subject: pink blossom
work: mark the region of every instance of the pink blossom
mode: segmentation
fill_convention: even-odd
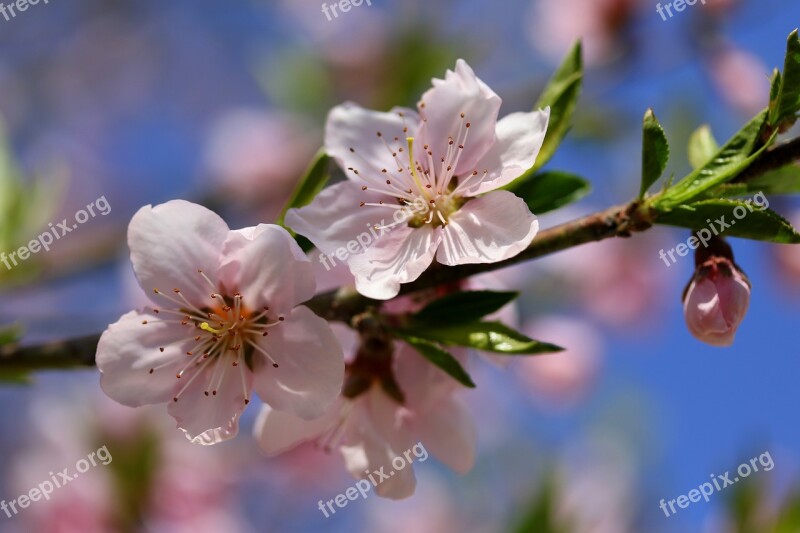
[[[315,134],[298,118],[292,114],[245,108],[231,111],[222,116],[214,126],[208,144],[206,159],[206,166],[211,175],[219,184],[224,194],[232,196],[246,205],[258,207],[262,213],[262,220],[274,220],[287,200],[318,145]]]
[[[536,338],[544,337],[566,348],[563,352],[524,358],[516,364],[517,374],[529,387],[530,394],[538,401],[543,401],[546,407],[571,407],[584,398],[594,384],[602,365],[602,338],[599,332],[588,323],[566,317],[548,316],[536,319],[525,327],[524,332]]]
[[[739,49],[730,44],[725,44],[711,54],[709,67],[709,72],[717,90],[727,103],[744,114],[749,116],[757,113],[768,104],[769,84],[769,70],[763,62],[756,55]]]
[[[732,344],[737,329],[748,309],[750,297],[750,282],[729,258],[712,256],[698,266],[692,279],[684,295],[684,314],[687,325],[693,336],[702,341],[715,346],[728,346]]]
[[[417,485],[413,469],[409,464],[400,470],[392,468],[392,460],[410,450],[418,443],[452,469],[463,474],[471,469],[475,459],[475,427],[465,407],[454,394],[460,387],[452,378],[426,361],[407,344],[397,343],[391,372],[404,396],[403,405],[388,395],[378,382],[373,382],[366,391],[352,399],[343,396],[322,416],[309,422],[287,413],[264,407],[256,423],[255,434],[263,450],[271,455],[281,453],[307,441],[315,441],[326,450],[338,449],[344,460],[346,468],[355,478],[364,479],[369,474],[382,468],[387,474],[394,469],[396,474],[384,480],[373,489],[380,496],[397,499],[412,495]],[[463,359],[462,351],[457,355]]]
[[[328,256],[349,254],[346,260],[361,293],[372,298],[388,299],[398,295],[400,284],[415,280],[434,260],[446,265],[496,262],[512,257],[526,248],[538,231],[538,221],[521,198],[499,188],[511,182],[532,166],[543,143],[550,109],[526,113],[513,113],[497,121],[501,99],[477,77],[465,61],[459,60],[454,71],[448,71],[444,80],[436,79],[418,104],[419,112],[397,107],[388,112],[369,111],[351,103],[335,107],[328,116],[324,147],[345,171],[349,179],[323,190],[308,207],[288,211],[286,223],[309,239]],[[370,245],[354,246],[362,240]]]
[[[341,349],[327,322],[313,314],[307,307],[297,305],[313,296],[315,285],[311,264],[286,231],[271,224],[231,231],[219,216],[207,209],[178,199],[155,207],[145,206],[132,218],[127,235],[134,271],[141,286],[152,299],[155,306],[125,314],[102,334],[96,355],[103,391],[118,402],[132,407],[169,402],[168,410],[191,441],[209,445],[234,437],[238,431],[238,420],[254,389],[262,400],[277,409],[289,411],[302,418],[312,419],[322,414],[341,390],[344,365]]]
[[[177,435],[151,407],[134,410],[125,408],[103,397],[75,395],[65,402],[62,398],[46,398],[38,400],[31,409],[34,433],[31,443],[21,455],[15,458],[11,478],[16,493],[24,493],[48,478],[49,473],[68,467],[74,474],[74,465],[101,442],[106,448],[108,461],[99,461],[85,473],[56,489],[47,500],[41,499],[14,518],[21,520],[21,531],[44,531],[58,533],[100,533],[119,530],[133,521],[142,524],[142,530],[175,533],[182,531],[210,532],[221,531],[249,531],[240,520],[234,496],[236,467],[224,450],[214,453],[199,449]],[[126,477],[122,485],[119,476],[131,463],[127,462],[143,453],[153,462],[135,478]],[[118,505],[124,500],[136,505],[130,509]],[[136,495],[136,501],[128,501],[131,495]]]
[[[624,49],[621,30],[631,21],[640,2],[636,0],[539,0],[532,3],[528,11],[526,28],[528,40],[536,49],[554,61],[560,61],[577,39],[582,39],[586,64],[596,66],[610,61]]]

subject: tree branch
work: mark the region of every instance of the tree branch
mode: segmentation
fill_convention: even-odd
[[[628,204],[613,207],[539,232],[529,247],[515,257],[497,263],[464,265],[453,267],[434,264],[414,282],[403,285],[401,294],[407,294],[445,284],[457,282],[474,275],[504,268],[508,266],[588,243],[615,237],[628,237],[633,233],[647,230],[655,221],[646,206],[637,200]],[[0,371],[36,370],[93,366],[99,334],[79,338],[33,346],[6,345],[0,348]],[[306,305],[326,320],[350,322],[353,317],[373,307],[378,307],[380,302],[363,297],[351,289],[340,289],[315,296]],[[743,182],[800,160],[800,137],[768,149],[746,169],[735,178],[732,182]]]

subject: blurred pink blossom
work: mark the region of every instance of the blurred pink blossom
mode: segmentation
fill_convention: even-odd
[[[728,104],[746,116],[754,115],[763,109],[768,103],[770,71],[759,57],[749,52],[737,48],[732,45],[725,44],[712,52],[709,58],[709,70],[711,78],[718,92]]]
[[[526,389],[534,399],[544,407],[557,409],[572,407],[587,396],[594,384],[602,365],[603,342],[601,334],[587,322],[567,317],[553,316],[536,317],[528,322],[523,332],[535,339],[545,339],[565,348],[564,352],[521,358],[516,364],[516,374],[527,385]]]
[[[583,40],[584,60],[587,65],[594,66],[609,62],[623,49],[620,40],[621,29],[632,20],[638,0],[537,0],[532,2],[528,11],[526,28],[528,29],[526,36],[533,47],[554,62],[560,62],[577,39]]]
[[[311,160],[319,144],[316,133],[295,116],[285,113],[255,109],[235,109],[222,116],[214,126],[209,137],[206,156],[207,170],[222,189],[223,194],[230,195],[244,204],[258,207],[263,220],[274,221]]]

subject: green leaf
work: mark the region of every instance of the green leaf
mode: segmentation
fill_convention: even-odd
[[[10,326],[6,326],[0,327],[0,346],[18,341],[21,336],[22,332],[21,328],[15,324]]]
[[[644,116],[643,123],[642,171],[642,177],[639,197],[642,198],[650,187],[660,178],[666,167],[669,157],[669,148],[666,136],[652,109],[648,109]]]
[[[538,215],[557,209],[563,206],[581,199],[591,191],[591,184],[586,180],[575,175],[559,171],[547,171],[526,176],[514,182],[509,190],[526,201],[531,212]]]
[[[689,139],[688,152],[688,156],[691,166],[695,169],[703,166],[710,161],[719,150],[719,146],[712,133],[709,125],[703,125],[693,132]]]
[[[791,164],[768,172],[743,183],[734,183],[722,185],[709,191],[709,197],[720,197],[743,196],[760,192],[766,195],[787,195],[800,194],[800,166]]]
[[[535,107],[541,109],[550,106],[550,115],[548,129],[541,149],[534,165],[528,174],[532,174],[550,160],[569,129],[572,114],[575,108],[580,91],[583,77],[583,67],[581,55],[581,44],[578,40],[570,51],[545,88]]]
[[[555,345],[534,340],[498,322],[474,322],[455,326],[429,327],[414,327],[408,334],[421,338],[447,345],[462,346],[509,355],[528,355],[557,352],[564,349]]]
[[[459,324],[479,320],[492,313],[497,311],[518,297],[520,293],[510,291],[506,292],[486,291],[463,291],[446,295],[432,302],[413,316],[415,321],[421,323],[434,322],[438,324]]]
[[[29,371],[25,370],[11,369],[0,369],[0,383],[8,385],[28,385],[33,382]]]
[[[736,237],[779,243],[800,243],[800,235],[788,221],[773,211],[751,204],[752,213],[746,201],[731,199],[711,199],[685,205],[657,215],[656,223],[688,228],[695,230],[707,228],[710,232],[716,230],[723,236]],[[723,225],[730,225],[726,229]]]
[[[515,533],[567,533],[576,529],[568,526],[574,518],[565,516],[558,512],[559,498],[558,479],[554,473],[548,473],[544,476],[544,480],[540,485],[533,500],[529,502],[517,513],[522,516],[511,530]]]
[[[289,209],[302,207],[312,202],[315,197],[322,189],[328,181],[330,177],[329,164],[329,156],[321,149],[316,155],[294,192],[291,198],[282,211],[278,220],[279,224],[283,225],[286,213]]]
[[[782,76],[773,77],[773,86],[771,91],[773,97],[770,102],[769,123],[773,126],[778,126],[785,121],[793,123],[800,108],[800,40],[797,28],[788,36],[784,68]],[[779,88],[774,95],[776,84]]]
[[[466,387],[474,388],[475,384],[469,375],[455,357],[448,352],[444,350],[431,341],[398,331],[395,332],[406,342],[413,347],[427,360],[445,372]]]
[[[771,114],[774,107],[773,103],[776,102],[780,94],[782,81],[782,77],[780,72],[777,68],[773,69],[773,73],[770,82],[770,112]]]
[[[683,204],[699,196],[706,191],[716,186],[731,180],[753,162],[774,139],[775,135],[766,143],[758,149],[760,135],[766,120],[767,111],[764,110],[748,123],[721,148],[712,159],[702,166],[696,169],[676,184],[667,190],[654,201],[654,207],[661,210]]]
[[[0,368],[0,383],[15,385],[25,385],[31,382],[29,371],[21,369],[9,368]],[[18,325],[0,326],[0,346],[17,342],[20,338],[22,334],[22,328]]]

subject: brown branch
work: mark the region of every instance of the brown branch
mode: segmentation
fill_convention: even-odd
[[[625,205],[613,207],[539,232],[529,247],[512,259],[490,264],[474,264],[447,268],[436,263],[415,281],[404,285],[400,294],[407,294],[433,287],[440,284],[452,283],[482,273],[496,270],[583,244],[615,237],[628,237],[633,233],[646,230],[654,223],[653,216],[638,200]],[[24,347],[9,345],[0,348],[0,370],[34,370],[92,366],[99,335],[93,335],[81,338]],[[315,296],[306,304],[319,315],[328,320],[349,322],[355,316],[373,307],[379,306],[380,302],[363,297],[351,289],[340,289]],[[800,160],[800,137],[768,149],[752,164],[735,178],[733,182],[742,182]]]

